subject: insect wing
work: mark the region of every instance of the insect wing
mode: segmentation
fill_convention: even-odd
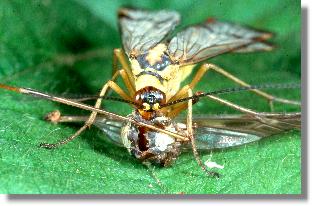
[[[223,148],[242,145],[262,139],[262,138],[277,134],[290,130],[301,128],[301,113],[287,113],[283,114],[279,113],[264,113],[262,117],[258,116],[244,115],[231,115],[209,116],[193,116],[193,124],[196,125],[194,129],[194,136],[196,141],[197,149],[204,150]],[[101,117],[98,116],[94,124],[106,134],[113,143],[119,146],[123,146],[123,141],[121,137],[121,130],[124,124],[124,121]],[[191,149],[191,144],[185,144],[182,149]],[[182,122],[184,119],[177,118],[177,122]]]
[[[167,34],[172,30],[173,30],[180,20],[180,16],[177,12],[164,10],[158,11],[151,11],[137,10],[124,8],[119,11],[119,21],[122,38],[123,47],[127,55],[130,56],[130,54],[141,54],[146,52],[157,44],[164,39]]]
[[[168,46],[168,51],[172,59],[178,62],[182,65],[187,64],[193,64],[218,55],[229,52],[247,52],[267,50],[272,50],[271,46],[262,42],[271,37],[270,33],[263,32],[252,29],[235,24],[224,22],[222,22],[211,19],[202,24],[189,27],[177,34],[170,42]]]
[[[97,117],[97,118],[94,124],[107,135],[109,140],[118,146],[123,146],[123,142],[121,136],[121,130],[124,123],[123,121],[117,120],[112,119],[108,118]]]
[[[230,115],[211,117],[213,116],[196,116],[193,118],[193,122],[196,126],[194,130],[194,135],[197,147],[199,149],[205,150],[217,148],[223,148],[241,145],[259,140],[259,139],[294,129],[300,129],[301,125],[301,113],[288,113],[284,114],[276,113],[268,113],[261,117],[260,116],[236,115],[228,116]],[[191,148],[190,143],[186,148]]]
[[[262,138],[262,137],[256,135],[227,130],[214,128],[204,127],[202,127],[195,130],[195,137],[196,141],[197,149],[202,150],[216,149],[220,148],[224,148],[241,145],[244,144],[256,141]]]

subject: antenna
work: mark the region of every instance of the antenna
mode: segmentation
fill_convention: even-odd
[[[49,94],[40,92],[33,89],[27,88],[22,88],[14,87],[7,85],[1,84],[0,82],[0,88],[7,90],[13,91],[15,92],[28,94],[34,96],[38,98],[49,99],[51,99],[57,95],[55,95]],[[116,97],[103,96],[93,95],[80,95],[73,98],[69,98],[70,99],[75,101],[75,100],[79,102],[96,99],[101,98],[105,100],[116,101],[131,104],[137,106],[141,106],[136,103],[135,102],[120,98]],[[68,97],[62,97],[64,98],[68,98]]]
[[[99,108],[96,108],[92,106],[78,102],[68,99],[61,97],[59,97],[44,93],[36,90],[19,87],[15,87],[3,84],[0,83],[0,89],[3,89],[32,96],[44,99],[48,99],[49,100],[67,105],[78,108],[90,111],[93,111],[106,116],[113,119],[130,122],[138,126],[142,126],[171,136],[174,138],[180,139],[185,141],[186,137],[182,136],[182,135],[174,133],[174,132],[162,129],[149,124],[143,122],[139,122],[131,118],[122,116],[111,112],[109,112]]]
[[[209,92],[196,94],[190,97],[188,97],[180,99],[161,105],[160,106],[161,108],[166,107],[173,105],[190,100],[190,99],[194,100],[198,100],[200,98],[205,97],[211,95],[217,95],[222,94],[239,92],[252,90],[257,89],[289,89],[300,88],[301,86],[301,84],[297,83],[289,83],[285,84],[269,84],[255,85],[239,87],[228,88],[219,90],[211,91]]]

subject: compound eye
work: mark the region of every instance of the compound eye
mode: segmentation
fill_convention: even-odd
[[[156,102],[156,98],[154,94],[149,94],[146,99],[147,103],[152,104],[154,104]]]

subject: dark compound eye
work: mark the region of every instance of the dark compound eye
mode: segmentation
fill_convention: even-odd
[[[153,87],[150,87],[148,86],[137,91],[135,95],[135,101],[138,105],[145,106],[146,104],[150,105],[151,109],[155,108],[153,107],[159,107],[156,105],[160,105],[165,104],[166,99],[166,95],[161,91]]]
[[[153,104],[157,102],[157,98],[154,93],[146,92],[142,94],[141,97],[142,101],[149,104]]]
[[[163,101],[164,97],[162,93],[157,91],[148,91],[150,92],[146,92],[142,93],[140,98],[142,101],[143,102],[147,103],[151,105],[155,104],[156,103],[161,103],[159,102]]]
[[[152,104],[156,103],[157,99],[157,97],[153,94],[148,94],[146,98],[146,102],[150,104]]]

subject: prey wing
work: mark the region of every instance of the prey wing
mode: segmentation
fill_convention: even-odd
[[[94,123],[94,125],[104,132],[107,135],[108,139],[116,145],[122,147],[123,145],[123,141],[121,137],[121,132],[124,122],[119,120],[112,119],[107,117],[101,117],[101,115],[99,115]]]
[[[201,150],[206,150],[218,148],[224,148],[241,145],[259,140],[259,139],[284,132],[289,130],[300,129],[301,125],[301,113],[287,113],[283,114],[279,113],[268,113],[261,116],[236,115],[228,116],[230,115],[212,117],[208,116],[197,116],[193,118],[194,128],[194,137],[196,141],[197,148]],[[184,148],[190,148],[191,144],[187,144]]]
[[[180,32],[169,42],[168,49],[169,54],[174,61],[178,62],[182,65],[193,64],[224,53],[231,52],[247,52],[271,50],[271,46],[264,42],[266,40],[272,36],[270,33],[260,31],[239,25],[226,22],[221,22],[210,18],[208,21],[199,25],[191,26]]]
[[[296,129],[300,129],[301,125],[301,113],[265,113],[261,116],[241,115],[204,116],[193,116],[194,132],[194,137],[196,141],[197,149],[204,150],[223,148],[242,145],[262,139],[262,138]],[[123,121],[98,116],[94,124],[105,133],[113,143],[119,146],[123,146],[123,141],[121,137],[121,129],[124,124]],[[183,149],[190,149],[191,147],[190,141],[182,145]],[[185,119],[176,119],[177,122],[183,122]]]
[[[180,16],[177,12],[164,10],[158,11],[150,11],[131,9],[127,8],[123,8],[119,10],[119,21],[122,39],[123,46],[126,53],[129,56],[133,54],[136,55],[141,54],[147,52],[151,48],[152,48],[165,38],[166,35],[172,30],[173,30],[180,20]]]

